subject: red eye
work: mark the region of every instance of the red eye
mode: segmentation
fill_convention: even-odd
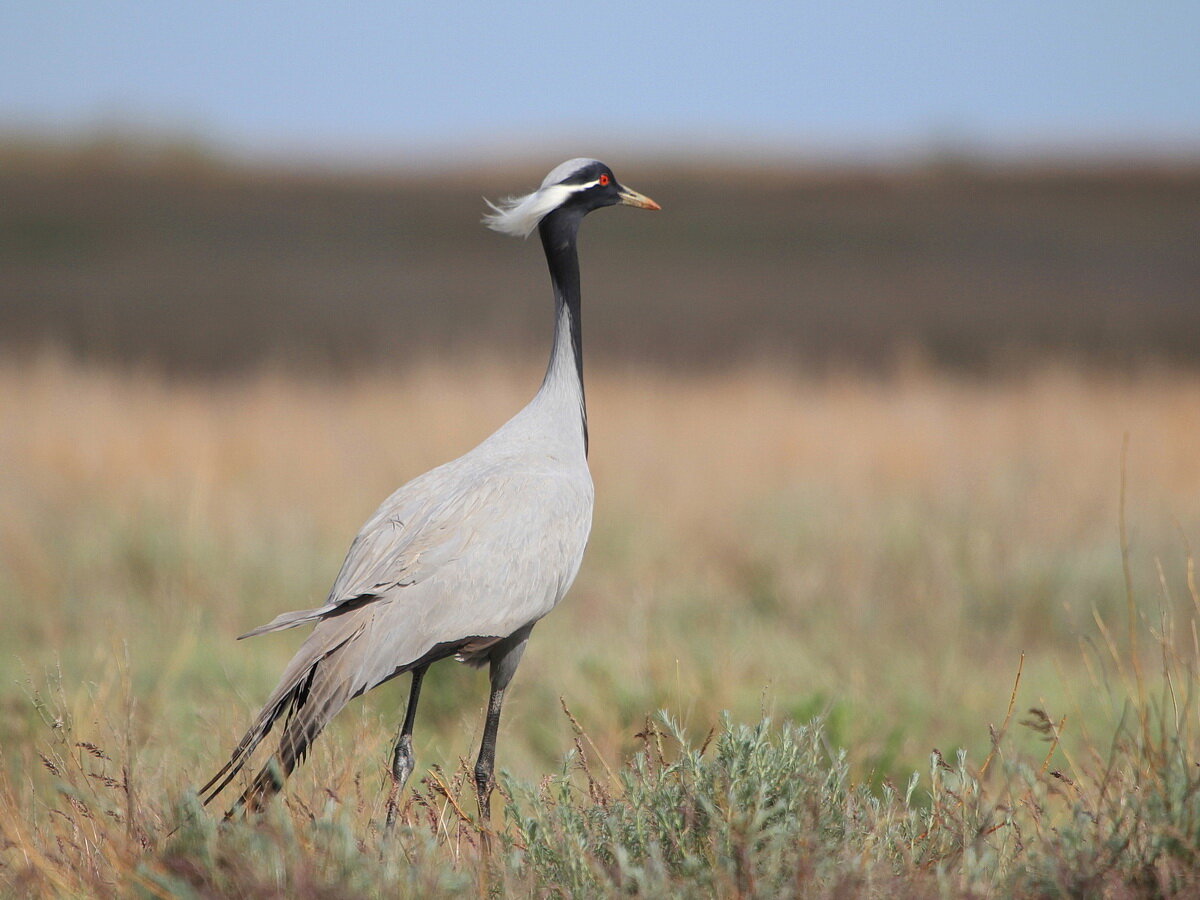
[[[610,182],[610,178],[608,174],[600,174],[598,181],[599,185],[603,186],[607,186]]]

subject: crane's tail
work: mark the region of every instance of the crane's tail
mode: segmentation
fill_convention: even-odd
[[[281,681],[233,752],[229,761],[198,791],[205,806],[212,802],[244,768],[254,751],[282,717],[284,726],[277,751],[266,763],[229,812],[227,817],[244,809],[257,810],[282,787],[283,782],[303,759],[313,741],[333,717],[351,698],[351,687],[337,665],[348,640],[315,659],[296,658],[289,667]]]

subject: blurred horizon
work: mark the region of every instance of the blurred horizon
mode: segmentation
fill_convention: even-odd
[[[951,6],[937,1],[726,5],[543,2],[452,11],[430,4],[207,3],[103,1],[93,4],[8,4],[0,16],[0,350],[61,347],[88,359],[152,363],[163,370],[213,372],[290,360],[344,371],[424,354],[492,352],[521,359],[541,357],[546,340],[545,279],[540,253],[480,229],[481,199],[529,191],[561,159],[594,155],[665,206],[660,217],[608,214],[589,222],[584,251],[588,358],[696,369],[765,360],[801,369],[843,365],[880,371],[913,357],[959,371],[988,372],[1051,356],[1099,366],[1200,366],[1200,266],[1194,246],[1200,223],[1200,4],[1163,0],[1135,7],[1072,2]]]
[[[1163,0],[1135,6],[1081,2],[950,6],[936,1],[696,6],[674,0],[649,6],[630,3],[533,2],[514,7],[478,6],[454,15],[433,4],[362,4],[346,10],[315,3],[195,4],[172,0],[148,6],[123,0],[87,4],[10,4],[0,11],[0,131],[66,140],[98,131],[180,135],[232,159],[324,162],[334,166],[469,164],[562,151],[598,156],[728,157],[878,161],[925,156],[1196,156],[1200,151],[1200,59],[1195,52],[1200,6],[1180,0]]]
[[[397,153],[311,152],[281,148],[249,150],[196,128],[153,124],[114,117],[68,128],[30,127],[0,121],[0,163],[63,165],[170,166],[252,172],[413,177],[515,171],[546,166],[580,155],[602,158],[626,169],[631,163],[658,170],[670,166],[680,170],[715,169],[725,172],[784,171],[817,173],[859,171],[872,172],[945,168],[1086,170],[1131,168],[1188,170],[1200,166],[1200,134],[1195,139],[1143,141],[1133,139],[1086,142],[1059,139],[1025,143],[974,143],[961,135],[935,134],[913,142],[819,143],[794,144],[744,137],[740,139],[709,136],[704,143],[553,137],[531,142],[493,140],[481,150],[479,144],[458,153],[437,147]],[[599,144],[608,152],[595,152]]]
[[[664,204],[658,215],[612,210],[590,218],[584,239],[585,334],[588,360],[696,371],[766,363],[801,372],[845,368],[885,374],[918,361],[938,369],[986,375],[1054,362],[1122,370],[1160,364],[1195,370],[1200,362],[1200,264],[1193,237],[1200,232],[1200,162],[1143,159],[982,161],[950,154],[899,164],[748,163],[745,159],[615,164],[619,177]],[[483,200],[534,188],[550,164],[527,160],[426,170],[254,165],[183,142],[103,135],[82,144],[0,143],[0,350],[23,355],[58,348],[87,361],[130,363],[173,374],[235,373],[265,366],[326,374],[403,367],[435,357],[492,355],[526,362],[543,358],[549,341],[548,290],[540,247],[489,232],[479,225]]]

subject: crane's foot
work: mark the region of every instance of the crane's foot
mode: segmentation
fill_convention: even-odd
[[[411,735],[402,734],[395,745],[392,762],[391,773],[391,785],[388,798],[385,827],[390,832],[394,827],[399,809],[399,796],[415,768],[415,757],[413,751]]]
[[[491,769],[482,765],[477,765],[474,774],[478,807],[480,819],[480,831],[483,849],[485,857],[490,855],[492,830],[490,818],[490,800],[494,785]]]

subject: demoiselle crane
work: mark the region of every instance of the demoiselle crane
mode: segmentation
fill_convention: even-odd
[[[654,201],[620,184],[609,167],[596,160],[579,158],[556,167],[534,193],[493,204],[484,224],[507,235],[526,236],[538,228],[548,264],[555,302],[555,330],[548,367],[539,391],[525,408],[469,453],[411,480],[385,500],[355,538],[323,607],[286,613],[240,637],[246,638],[315,622],[314,629],[291,660],[276,687],[227,762],[199,792],[207,805],[233,780],[277,722],[283,721],[278,748],[229,812],[260,808],[301,761],[315,738],[348,701],[405,672],[412,673],[409,698],[392,756],[388,824],[395,819],[396,798],[415,767],[412,735],[422,681],[430,664],[451,656],[474,666],[490,665],[490,695],[474,778],[481,819],[489,821],[497,735],[503,699],[535,624],[560,602],[579,570],[592,521],[593,487],[587,463],[588,435],[583,381],[577,232],[585,214],[617,204],[652,210],[660,208]]]

